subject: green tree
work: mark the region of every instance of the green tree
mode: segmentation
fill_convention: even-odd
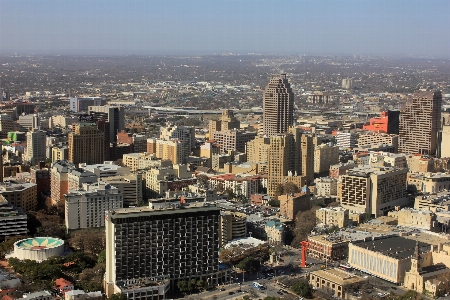
[[[113,294],[112,296],[107,299],[111,300],[127,300],[127,296],[126,295],[121,293],[116,293],[118,294]]]
[[[101,251],[98,256],[97,261],[99,263],[105,263],[106,261],[106,251],[105,249]]]
[[[187,293],[188,291],[188,286],[187,281],[183,280],[181,280],[177,282],[177,287],[179,290],[179,291],[183,293]]]
[[[280,201],[275,199],[270,199],[272,200],[268,201],[268,205],[274,207],[280,207]]]
[[[312,297],[312,287],[307,281],[303,281],[303,280],[296,283],[292,286],[291,285],[291,290],[302,297],[306,297],[307,298]]]
[[[249,273],[255,272],[259,269],[260,265],[260,260],[254,257],[247,257],[237,264],[236,267],[247,272],[251,272]]]
[[[284,194],[284,186],[282,184],[278,184],[275,191],[275,197],[277,198],[279,196]]]
[[[193,279],[189,280],[187,284],[188,288],[188,291],[191,292],[195,291],[197,289],[196,280],[197,279]]]
[[[397,300],[417,300],[422,299],[421,295],[415,291],[411,290],[409,290],[404,294],[398,297]]]

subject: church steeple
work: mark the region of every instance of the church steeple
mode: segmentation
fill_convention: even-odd
[[[415,273],[419,273],[421,271],[420,262],[419,244],[419,241],[416,241],[416,244],[414,254],[412,258],[411,259],[411,272]]]

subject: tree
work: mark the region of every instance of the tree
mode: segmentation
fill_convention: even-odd
[[[252,257],[248,257],[244,259],[241,262],[236,265],[236,267],[240,269],[250,273],[255,272],[259,269],[260,265],[260,263],[259,259]]]
[[[278,184],[276,187],[275,194],[275,198],[279,198],[277,197],[284,194],[284,186],[282,184]]]
[[[306,281],[303,280],[296,283],[292,286],[291,285],[291,290],[302,297],[307,297],[307,298],[312,296],[312,286]]]
[[[101,251],[98,256],[97,261],[99,263],[105,263],[106,261],[106,251],[105,249]]]
[[[107,299],[112,300],[127,300],[127,296],[125,294],[119,293],[118,294],[114,294],[110,297]]]
[[[235,198],[237,196],[234,193],[231,189],[227,188],[224,192],[226,195],[227,193],[227,196],[228,200],[231,200]]]
[[[397,300],[418,300],[422,299],[421,295],[415,291],[411,290],[409,290],[404,294],[397,298]]]
[[[275,199],[270,199],[272,200],[268,201],[268,205],[274,207],[280,207],[280,201]]]
[[[95,258],[106,246],[106,237],[103,231],[95,229],[82,229],[71,233],[69,240],[69,245],[74,249],[83,251],[89,254]]]
[[[197,181],[201,186],[206,187],[208,186],[209,179],[207,175],[202,174],[198,176],[197,177]]]
[[[314,207],[311,209],[306,211],[300,212],[296,215],[295,222],[295,226],[293,232],[294,238],[291,244],[295,247],[299,247],[301,241],[305,240],[312,230],[313,230],[317,223],[316,218],[316,211],[319,207]]]
[[[188,291],[191,292],[195,291],[197,289],[196,280],[197,279],[193,279],[189,280],[187,284],[188,288]]]
[[[177,282],[177,288],[178,288],[180,292],[187,293],[188,291],[188,286],[187,281],[183,280]]]
[[[225,263],[229,263],[231,262],[231,258],[234,256],[232,252],[228,249],[222,249],[219,253],[219,260]]]
[[[291,182],[288,182],[284,184],[283,189],[283,193],[286,194],[291,194],[298,193],[300,191],[299,188],[295,183]]]
[[[222,192],[224,191],[223,183],[219,182],[216,186],[215,188],[217,190],[215,191]]]

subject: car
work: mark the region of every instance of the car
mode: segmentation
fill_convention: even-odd
[[[229,295],[233,295],[234,293],[234,291],[229,291],[228,293]]]
[[[225,291],[225,288],[220,288],[220,291]]]
[[[279,274],[284,274],[285,273],[282,269],[281,271],[280,269]]]
[[[279,291],[276,292],[280,295],[283,295],[283,292]]]

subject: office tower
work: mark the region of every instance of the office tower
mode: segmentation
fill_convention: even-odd
[[[400,114],[399,137],[399,152],[410,154],[414,154],[437,155],[438,145],[438,133],[441,128],[440,127],[441,119],[442,95],[440,91],[436,92],[419,90],[414,93],[412,100]]]
[[[112,141],[110,138],[110,122],[101,119],[96,121],[97,128],[102,132],[104,133],[105,140],[104,141],[104,160],[107,161],[111,159],[111,151],[110,146]]]
[[[322,144],[315,147],[314,152],[314,173],[321,175],[319,176],[326,175],[329,173],[330,166],[339,163],[339,147],[326,144]]]
[[[82,98],[71,98],[69,99],[70,105],[70,110],[74,112],[88,111],[88,107],[91,106],[99,106],[106,105],[106,100],[101,97],[84,97]]]
[[[68,147],[66,146],[62,146],[62,145],[60,146],[55,146],[51,148],[52,152],[51,159],[52,157],[52,163],[59,160],[67,160],[68,158]]]
[[[284,184],[285,182],[284,178],[290,174],[296,174],[295,165],[295,142],[293,134],[278,134],[270,137],[269,157],[268,166],[269,171],[268,174],[268,186],[267,188],[269,196],[274,197],[279,184]]]
[[[158,298],[152,298],[153,289],[158,285],[130,284],[147,279],[168,278],[171,289],[176,289],[177,282],[181,280],[201,279],[213,286],[222,281],[218,255],[219,245],[219,227],[220,209],[213,206],[205,206],[203,202],[196,204],[192,203],[188,206],[171,205],[166,208],[155,209],[144,207],[114,210],[105,212],[106,242],[106,260],[105,289],[108,298],[114,293],[120,292],[127,295],[129,299],[134,299],[135,290],[141,291],[141,299],[164,299],[164,290]]]
[[[297,170],[297,172],[301,172],[301,175],[305,177],[306,184],[311,184],[314,179],[314,144],[313,137],[309,135],[302,135],[300,140],[301,144],[301,169]],[[295,153],[298,155],[298,152]]]
[[[219,120],[210,120],[209,125],[209,137],[212,139],[216,131],[225,131],[235,129],[239,129],[240,127],[240,122],[236,118],[233,111],[229,110],[222,110],[222,114]]]
[[[347,171],[347,174],[341,176],[342,186],[339,195],[341,206],[352,211],[370,214],[376,217],[383,215],[388,211],[393,210],[395,206],[403,206],[408,205],[408,200],[406,192],[406,179],[408,170],[389,167],[380,167],[364,166],[362,167],[354,168]]]
[[[272,75],[271,79],[264,92],[263,101],[263,133],[268,136],[271,136],[280,133],[284,133],[288,132],[290,126],[292,126],[294,122],[293,112],[294,106],[294,95],[285,74],[278,75]]]
[[[80,163],[92,164],[103,163],[104,159],[104,133],[98,129],[96,124],[90,123],[80,123],[75,125],[74,132],[69,133],[68,140],[69,157],[69,161],[76,165]]]
[[[124,120],[124,111],[123,107],[111,106],[89,106],[88,113],[93,116],[94,122],[101,120],[107,121],[110,125],[109,132],[109,137],[111,143],[117,141],[117,133],[125,129]]]
[[[110,210],[110,211],[124,207],[123,206],[123,196],[117,188],[103,182],[100,182],[92,184],[83,184],[83,189],[70,190],[65,196],[65,225],[67,230],[71,230],[83,228],[101,227],[105,226],[105,221],[104,212]]]
[[[12,118],[9,115],[5,114],[0,114],[0,138],[7,138],[8,136],[8,132],[14,131],[14,122]]]
[[[247,235],[246,225],[247,215],[244,213],[238,212],[224,211],[220,211],[220,227],[221,227],[219,239],[219,243],[221,247],[225,246],[228,242],[238,238],[245,238]]]
[[[238,151],[242,153],[245,152],[245,148],[247,143],[255,138],[257,134],[256,132],[248,132],[241,130],[232,129],[232,130],[215,131],[213,138],[219,145],[222,153],[226,153],[230,150],[234,150]]]
[[[26,152],[24,156],[24,161],[28,162],[32,165],[38,164],[38,162],[46,160],[46,132],[35,129],[31,131],[27,132],[26,137],[27,135],[27,145]]]

